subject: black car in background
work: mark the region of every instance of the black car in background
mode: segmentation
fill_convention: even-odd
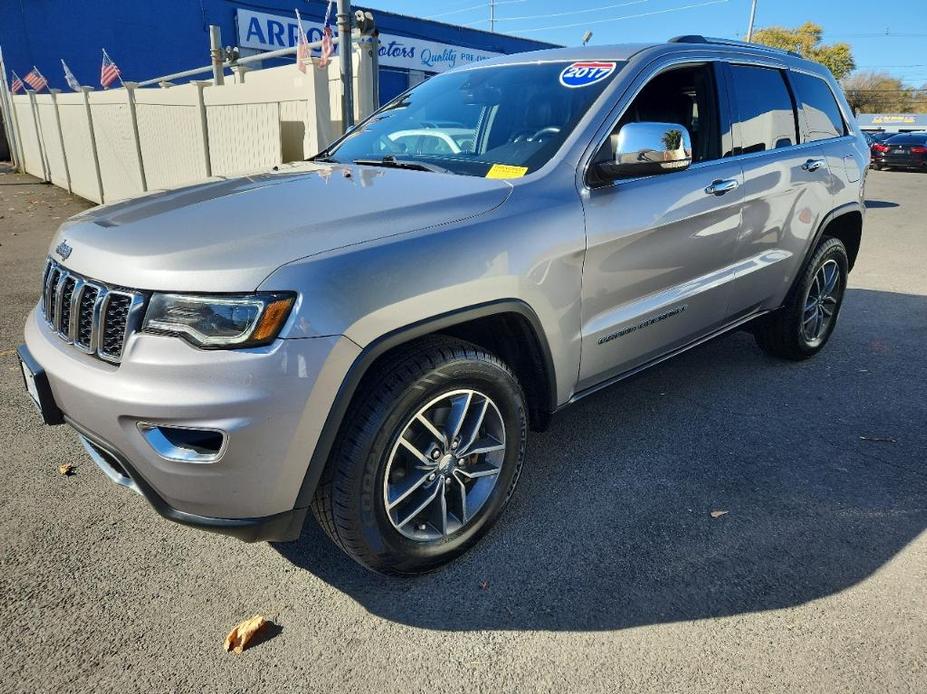
[[[872,160],[872,167],[876,169],[896,168],[906,168],[927,169],[927,133],[903,133],[890,137],[882,142],[877,142],[871,146]]]
[[[866,131],[862,131],[868,145],[871,146],[876,143],[880,143],[893,136],[898,133],[885,132],[883,131]]]

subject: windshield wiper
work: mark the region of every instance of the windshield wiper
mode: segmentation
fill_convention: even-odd
[[[359,159],[353,160],[353,163],[358,165],[379,166],[412,170],[428,171],[438,173],[451,173],[448,169],[439,166],[418,161],[408,160],[400,160],[391,155],[387,155],[380,159]]]

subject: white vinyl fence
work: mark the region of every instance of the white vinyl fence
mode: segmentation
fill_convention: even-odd
[[[315,58],[304,74],[294,64],[262,70],[241,70],[223,86],[204,81],[175,86],[142,88],[128,82],[121,88],[98,92],[87,86],[78,93],[28,93],[9,96],[17,157],[26,172],[98,203],[112,202],[151,191],[182,186],[215,177],[225,177],[266,170],[281,163],[302,160],[320,151],[342,131],[340,73],[336,57],[325,70],[317,67]],[[354,88],[355,120],[365,117],[376,108],[375,61],[368,46],[361,43],[354,46]]]

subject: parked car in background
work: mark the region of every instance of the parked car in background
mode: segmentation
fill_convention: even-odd
[[[872,156],[871,166],[876,169],[901,168],[927,170],[927,133],[904,133],[891,136],[882,142],[874,143],[871,148]]]
[[[861,131],[870,149],[870,155],[874,154],[872,147],[882,142],[896,134],[896,133],[881,131]]]
[[[525,457],[528,431],[544,429],[553,412],[716,336],[748,324],[762,350],[785,359],[807,360],[825,347],[834,330],[862,236],[868,149],[839,86],[827,68],[778,49],[687,35],[663,44],[568,48],[494,58],[437,75],[393,100],[315,157],[272,172],[166,191],[90,210],[63,224],[50,246],[40,301],[27,320],[20,356],[26,387],[47,424],[71,424],[92,458],[112,480],[141,494],[167,519],[251,540],[296,540],[310,508],[332,540],[360,564],[388,574],[430,571],[466,551],[495,524],[515,490]]]

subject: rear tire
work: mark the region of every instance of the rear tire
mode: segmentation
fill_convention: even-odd
[[[784,305],[776,311],[760,319],[754,329],[754,335],[759,346],[769,354],[792,360],[803,360],[815,355],[825,346],[835,327],[846,289],[849,263],[845,247],[838,238],[825,238],[819,244],[798,283],[790,293]]]
[[[436,335],[416,342],[388,356],[363,382],[345,416],[344,423],[312,504],[314,515],[331,539],[359,564],[383,574],[406,575],[429,572],[458,557],[477,542],[499,518],[516,485],[526,451],[527,413],[523,391],[511,370],[498,357],[468,342]]]

